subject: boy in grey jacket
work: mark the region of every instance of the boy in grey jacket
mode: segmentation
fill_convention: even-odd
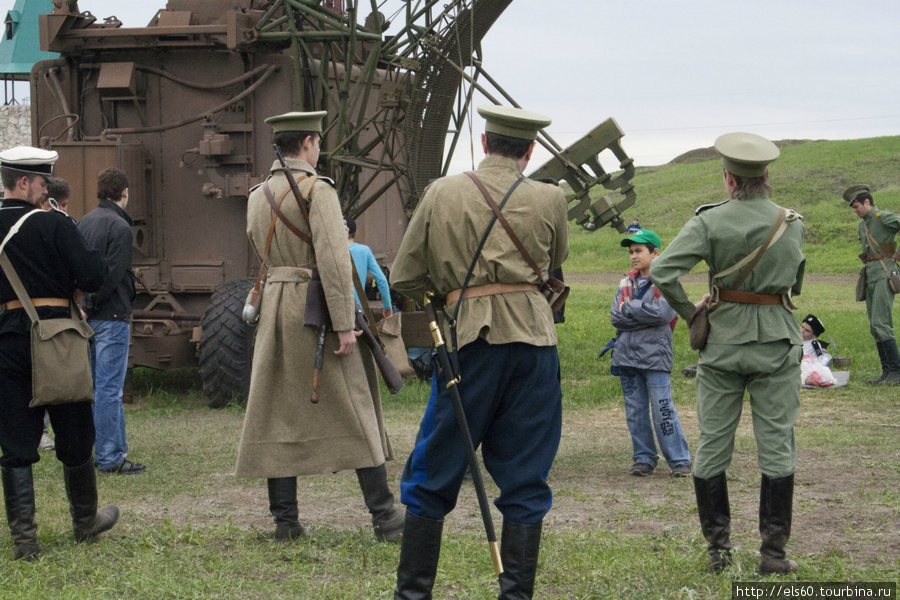
[[[657,449],[654,440],[654,430],[662,453],[674,477],[686,477],[691,475],[689,451],[670,392],[670,375],[673,365],[672,330],[677,320],[676,314],[649,279],[650,262],[660,254],[661,239],[654,232],[644,229],[621,241],[621,246],[627,247],[633,268],[620,283],[611,310],[611,321],[618,331],[611,364],[619,375],[624,397],[627,421],[633,444],[633,464],[630,475],[643,477],[651,475],[658,461]]]

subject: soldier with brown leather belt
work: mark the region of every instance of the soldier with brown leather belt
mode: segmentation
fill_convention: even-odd
[[[538,129],[549,124],[551,119],[527,111],[503,107],[478,107],[487,124],[481,142],[487,156],[473,173],[440,178],[429,185],[411,220],[390,274],[394,289],[421,303],[427,291],[446,301],[448,314],[458,310],[454,336],[445,328],[445,339],[451,339],[459,367],[458,390],[475,447],[481,446],[485,466],[501,491],[494,503],[503,515],[501,553],[504,572],[500,576],[500,598],[532,598],[544,514],[550,509],[552,498],[547,479],[561,436],[561,393],[557,339],[550,305],[539,290],[541,279],[500,224],[484,235],[495,213],[486,196],[491,197],[544,278],[565,260],[568,250],[565,194],[556,186],[523,178],[522,172],[530,159]],[[454,508],[467,463],[447,385],[452,378],[443,373],[436,375],[414,449],[407,462],[401,485],[401,500],[408,507],[394,598],[402,600],[420,600],[432,597],[445,515]]]
[[[33,560],[39,556],[32,465],[40,460],[38,449],[43,430],[45,409],[49,415],[56,437],[56,456],[62,462],[65,485],[77,541],[89,541],[116,524],[120,511],[111,504],[99,509],[95,467],[91,458],[95,435],[91,403],[86,401],[31,408],[32,386],[31,321],[4,272],[0,271],[0,376],[0,467],[6,512],[16,559]],[[71,298],[77,289],[95,293],[101,286],[108,268],[99,252],[89,249],[73,224],[64,213],[38,211],[27,219],[3,249],[42,320],[69,317]],[[0,173],[5,195],[0,212],[0,240],[4,239],[21,218],[41,206],[58,152],[20,146],[0,153]]]
[[[715,146],[723,161],[723,183],[731,199],[716,205],[701,207],[664,252],[650,264],[650,277],[671,306],[688,321],[696,310],[678,279],[702,260],[707,263],[714,286],[710,304],[708,342],[701,348],[697,376],[697,413],[701,436],[692,471],[702,532],[708,542],[708,569],[715,573],[731,565],[730,512],[726,475],[733,453],[735,432],[740,420],[745,392],[749,392],[761,479],[759,529],[762,538],[760,572],[781,573],[796,571],[797,563],[786,558],[785,549],[791,530],[794,475],[797,459],[794,428],[799,409],[802,343],[799,324],[792,312],[791,295],[800,294],[805,266],[802,244],[803,226],[794,213],[771,202],[768,164],[779,157],[779,150],[771,141],[750,133],[731,133],[717,138]],[[787,224],[778,238],[781,223]]]
[[[868,382],[873,385],[890,385],[900,383],[900,354],[894,332],[892,318],[894,293],[889,286],[889,278],[892,272],[896,273],[899,258],[895,236],[900,228],[900,215],[881,210],[874,206],[874,202],[869,185],[853,185],[844,192],[843,197],[859,218],[859,236],[862,252],[859,257],[865,266],[860,273],[857,300],[865,299],[871,334],[874,338],[882,369],[880,376]]]
[[[275,541],[291,542],[303,535],[297,499],[297,476],[355,469],[378,541],[394,541],[401,535],[405,513],[397,507],[387,481],[385,460],[393,457],[381,410],[378,376],[370,350],[357,342],[351,260],[340,203],[331,181],[314,175],[319,156],[323,112],[295,112],[266,119],[275,132],[274,140],[284,154],[290,172],[286,173],[278,160],[273,163],[268,181],[251,192],[247,212],[247,230],[251,245],[269,269],[261,301],[246,414],[237,458],[236,477],[267,478],[270,511],[275,519]],[[311,270],[317,268],[332,327],[324,336],[322,376],[318,382],[320,402],[310,402],[318,338],[317,329],[306,325]],[[287,177],[295,177],[308,192],[308,207],[291,194]],[[279,211],[285,218],[274,219],[267,192],[281,203]]]

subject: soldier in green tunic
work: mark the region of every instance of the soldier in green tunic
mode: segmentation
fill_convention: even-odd
[[[792,312],[791,296],[800,293],[805,263],[802,247],[803,226],[791,210],[785,219],[779,207],[768,199],[771,189],[767,165],[779,157],[779,149],[767,139],[748,133],[731,133],[717,138],[715,148],[722,157],[724,186],[731,199],[719,204],[701,207],[666,250],[651,264],[650,277],[671,306],[686,320],[710,301],[708,343],[701,349],[697,377],[697,412],[701,435],[693,469],[696,498],[702,531],[708,543],[708,569],[716,573],[731,564],[730,511],[725,474],[734,450],[734,435],[741,416],[744,392],[749,391],[753,425],[762,476],[758,527],[762,538],[760,572],[765,573],[792,573],[798,565],[785,557],[784,547],[790,535],[796,449],[793,428],[798,414],[802,347],[800,327]],[[753,268],[746,265],[715,280],[716,286],[697,304],[690,302],[678,279],[701,261],[706,261],[711,276],[728,271],[763,245],[778,220],[788,223],[779,238],[767,248]]]
[[[900,258],[894,238],[900,228],[900,215],[881,210],[876,207],[868,185],[853,185],[844,192],[843,197],[859,218],[859,236],[862,252],[859,257],[865,266],[860,273],[860,290],[863,286],[871,333],[874,338],[882,368],[881,375],[868,383],[875,385],[900,384],[900,354],[892,325],[893,293],[889,286],[888,278],[891,273],[897,271],[897,263]]]
[[[494,213],[476,183],[465,173],[437,179],[426,188],[406,231],[391,272],[392,287],[420,303],[427,291],[446,301],[450,316],[459,308],[454,335],[446,318],[444,333],[452,343],[459,370],[458,388],[474,446],[481,446],[484,466],[501,491],[494,504],[503,516],[500,552],[504,571],[499,577],[500,599],[532,599],[544,517],[551,507],[552,495],[547,479],[561,439],[562,399],[556,332],[551,307],[536,285],[541,281],[499,222],[485,235]],[[440,552],[444,517],[454,508],[466,468],[465,455],[448,389],[448,373],[439,371],[433,379],[432,392],[401,481],[401,500],[407,507],[394,600],[431,599]],[[473,174],[502,209],[503,216],[544,277],[561,266],[568,253],[567,204],[561,188],[526,178],[522,174],[532,156],[538,129],[550,125],[550,118],[514,107],[480,106],[477,112],[487,120],[481,146],[486,155]],[[483,239],[478,261],[473,260]]]

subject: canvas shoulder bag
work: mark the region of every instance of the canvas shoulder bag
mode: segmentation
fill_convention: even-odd
[[[70,317],[40,320],[32,301],[4,251],[6,244],[19,229],[24,221],[38,210],[34,210],[20,218],[0,245],[0,265],[10,282],[31,321],[32,397],[29,407],[89,401],[93,402],[93,385],[88,341],[94,332],[81,316],[73,300],[69,299]]]

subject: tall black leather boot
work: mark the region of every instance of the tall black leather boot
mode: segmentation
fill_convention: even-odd
[[[700,522],[702,532],[708,544],[707,571],[717,574],[732,564],[730,536],[730,507],[727,488],[726,474],[724,472],[709,479],[693,478]]]
[[[784,549],[791,532],[794,475],[778,478],[771,478],[763,473],[761,481],[759,520],[759,527],[762,543],[760,548],[761,560],[759,570],[761,574],[780,574],[791,573],[797,570],[798,566],[796,562],[787,558]]]
[[[891,339],[881,342],[885,355],[885,362],[887,371],[881,385],[895,385],[900,384],[900,351],[898,347],[896,339]]]
[[[29,561],[38,560],[41,550],[37,540],[37,527],[35,521],[35,501],[32,471],[32,466],[17,468],[0,468],[7,518],[11,536],[14,543],[14,556],[16,560],[23,559]]]
[[[286,477],[284,478],[271,478],[267,479],[270,511],[274,518],[275,524],[274,540],[281,542],[293,541],[304,535],[305,531],[299,522],[299,514],[297,500],[297,477]]]
[[[395,498],[388,485],[385,465],[383,463],[377,467],[355,469],[366,505],[372,517],[373,528],[377,540],[381,542],[398,540],[402,534],[405,518],[405,511],[394,506]]]
[[[443,520],[432,520],[419,517],[407,511],[405,517],[405,524],[402,536],[400,558],[397,573],[397,583],[394,594],[394,600],[431,600],[433,587],[435,580],[439,557],[443,524]]]
[[[542,522],[535,525],[525,525],[517,524],[504,520],[502,529],[500,554],[504,572],[499,575],[500,593],[497,600],[530,600],[533,596],[536,569],[541,540]]]
[[[112,528],[117,522],[119,515],[119,510],[115,505],[109,504],[98,510],[98,497],[95,468],[92,459],[82,465],[74,468],[64,467],[64,480],[76,540],[80,542],[91,542],[100,534]]]
[[[881,385],[884,380],[887,376],[888,372],[887,358],[885,353],[884,342],[876,342],[876,347],[881,365],[882,369],[880,376],[872,380],[866,381],[870,385]]]

